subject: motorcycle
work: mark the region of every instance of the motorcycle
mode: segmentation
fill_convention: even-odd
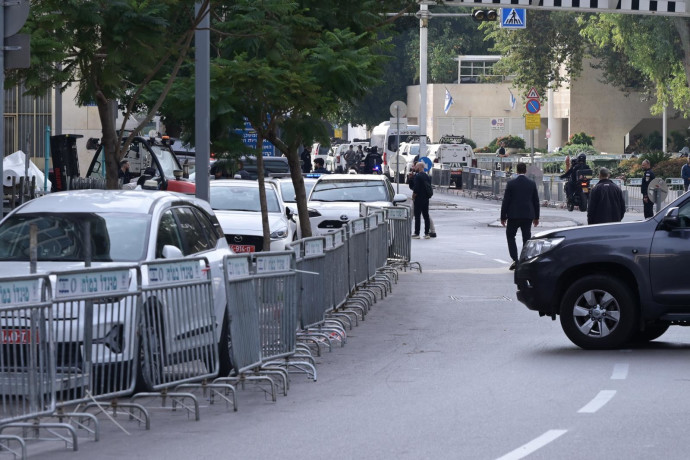
[[[594,172],[590,169],[582,169],[577,172],[577,180],[573,183],[574,191],[567,197],[567,208],[569,212],[573,211],[576,206],[582,213],[587,211],[590,188],[590,183]]]

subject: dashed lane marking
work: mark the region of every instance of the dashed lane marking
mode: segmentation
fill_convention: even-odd
[[[519,460],[533,453],[561,436],[567,432],[567,430],[550,430],[537,438],[499,458],[498,460]]]
[[[467,252],[475,255],[483,256],[486,254],[478,252],[474,251],[465,251]]]
[[[492,259],[495,261],[499,263],[506,264],[510,263],[509,262],[501,259]]]
[[[601,390],[594,399],[578,411],[578,413],[595,413],[611,400],[616,393],[616,390]]]
[[[625,363],[618,363],[614,365],[614,368],[611,377],[612,380],[626,380],[629,368],[629,364]]]

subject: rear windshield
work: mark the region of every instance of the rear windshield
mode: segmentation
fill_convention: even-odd
[[[90,224],[91,242],[91,260],[95,262],[131,262],[143,260],[148,239],[150,216],[139,214],[101,213],[66,213],[54,214],[43,213],[39,214],[16,214],[8,218],[0,227],[0,261],[30,261],[30,226],[34,223],[37,227],[37,253],[38,261],[85,261],[85,246],[86,223]]]
[[[384,182],[380,181],[346,180],[341,182],[333,181],[327,181],[317,182],[310,197],[310,201],[316,201],[331,202],[335,201],[342,202],[361,202],[388,201],[389,199]]]
[[[233,186],[231,181],[227,181],[228,185],[210,187],[210,203],[213,210],[237,211],[260,212],[260,208],[259,187]],[[268,212],[281,212],[276,193],[272,187],[265,187],[266,194],[267,208]]]

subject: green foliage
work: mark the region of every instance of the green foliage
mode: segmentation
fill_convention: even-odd
[[[584,153],[589,156],[590,155],[595,155],[598,153],[595,148],[591,145],[587,144],[569,144],[571,145],[566,145],[561,149],[560,153],[566,156],[575,157],[580,154]]]
[[[671,158],[671,155],[660,151],[650,152],[644,154],[639,157],[639,162],[642,163],[642,161],[647,160],[650,162],[650,166],[653,168],[658,164]]]
[[[687,164],[687,158],[671,158],[659,162],[653,168],[656,177],[667,178],[677,178],[681,177],[681,169],[683,165]]]
[[[593,145],[593,141],[595,140],[595,136],[590,136],[583,132],[578,132],[580,133],[575,133],[571,135],[566,145]]]
[[[690,130],[685,130],[685,132],[677,131],[674,130],[669,133],[669,137],[668,148],[670,151],[679,152],[683,147],[690,146]]]
[[[469,145],[470,145],[473,150],[476,149],[477,145],[475,141],[469,138],[465,137],[465,143]]]
[[[526,145],[525,140],[519,136],[509,135],[500,137],[494,138],[487,147],[478,150],[484,152],[494,152],[498,150],[500,142],[505,142],[505,148],[513,148],[524,149]]]

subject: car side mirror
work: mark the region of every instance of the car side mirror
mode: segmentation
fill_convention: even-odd
[[[181,250],[175,246],[171,245],[165,245],[163,248],[162,253],[162,257],[166,259],[172,259],[183,258],[184,256]]]
[[[677,207],[671,207],[667,212],[662,221],[663,224],[666,228],[671,229],[680,227],[680,223],[679,208]]]
[[[292,209],[291,208],[286,206],[285,211],[286,216],[288,219],[292,219],[293,213]]]
[[[404,202],[409,198],[404,194],[395,194],[393,198],[393,203],[395,204]]]

